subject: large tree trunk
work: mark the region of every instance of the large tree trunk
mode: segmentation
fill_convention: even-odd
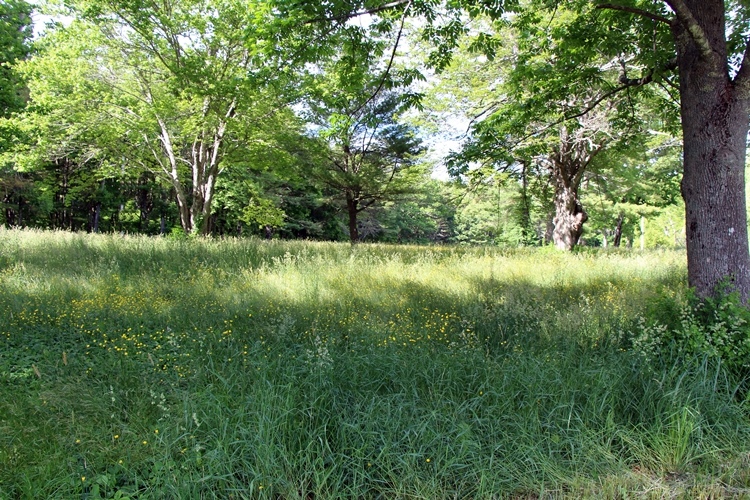
[[[604,118],[593,115],[579,119],[580,127],[571,133],[564,125],[560,131],[560,140],[549,160],[549,168],[555,187],[554,205],[555,209],[553,240],[556,247],[562,250],[572,250],[578,241],[583,231],[583,225],[589,218],[578,197],[578,191],[585,171],[592,159],[602,150],[609,139],[606,134],[601,134],[608,126]]]
[[[684,171],[681,189],[686,208],[686,226],[688,281],[701,298],[713,295],[718,285],[728,278],[746,301],[750,292],[750,258],[748,242],[744,175],[748,129],[750,65],[747,54],[737,78],[732,82],[729,75],[725,34],[724,0],[684,0],[684,5],[692,15],[692,19],[676,8],[679,23],[674,23],[673,32],[677,48],[684,147]]]
[[[555,195],[555,203],[556,213],[553,221],[554,225],[553,239],[556,247],[562,250],[570,251],[576,245],[583,231],[583,224],[587,221],[588,217],[578,198],[578,185],[567,185],[560,183],[557,187]]]

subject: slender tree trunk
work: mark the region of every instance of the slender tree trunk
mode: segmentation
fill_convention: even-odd
[[[547,245],[553,242],[554,228],[555,230],[554,219],[554,214],[549,213],[546,219],[545,224],[544,240],[544,244]]]
[[[622,231],[624,219],[624,213],[620,211],[617,221],[614,232],[613,242],[613,246],[617,248],[621,246]]]
[[[92,232],[96,234],[97,233],[99,232],[99,226],[101,207],[101,202],[97,204],[95,210]]]
[[[191,208],[186,194],[181,183],[177,159],[172,142],[171,136],[165,122],[159,118],[159,124],[161,128],[160,139],[164,153],[167,157],[169,161],[169,168],[164,169],[174,189],[180,217],[180,222],[183,229],[186,233],[192,232],[194,226],[191,212]]]
[[[18,204],[17,223],[17,227],[21,228],[23,225],[22,206],[23,208],[23,199],[19,194],[18,200]]]
[[[350,243],[353,245],[357,243],[359,239],[358,227],[357,226],[358,202],[352,192],[346,192],[347,209],[349,222],[348,227],[349,227]]]
[[[186,233],[190,233],[193,228],[193,220],[191,216],[190,206],[188,203],[187,197],[184,192],[181,185],[179,181],[173,182],[173,186],[175,189],[177,204],[180,217],[180,222],[183,229]]]
[[[69,159],[64,158],[62,164],[63,162],[62,175],[62,220],[61,227],[65,228],[67,223],[67,229],[70,230],[71,229],[70,225],[69,212],[67,208],[68,181],[69,163]]]
[[[528,193],[528,176],[527,172],[528,166],[528,161],[522,161],[521,164],[522,168],[521,172],[522,188],[521,195],[522,199],[521,200],[522,204],[521,221],[522,235],[525,243],[528,243],[531,239],[532,230],[531,223],[531,214],[530,203]]]
[[[683,13],[676,13],[680,22],[674,25],[673,32],[677,48],[680,87],[684,156],[684,169],[681,189],[686,211],[686,236],[689,285],[695,288],[699,297],[711,296],[724,279],[729,279],[746,301],[750,293],[750,257],[748,242],[744,178],[750,97],[750,64],[747,53],[735,81],[730,80],[725,33],[725,9],[723,0],[684,0],[684,5],[692,15],[692,19]]]

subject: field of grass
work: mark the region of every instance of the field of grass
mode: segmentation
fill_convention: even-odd
[[[680,252],[588,251],[567,255],[544,249],[423,247],[245,240],[184,240],[8,230],[0,229],[0,499],[198,498],[318,499],[341,498],[425,499],[460,498],[750,498],[750,401],[737,392],[737,383],[711,360],[691,360],[663,367],[647,361],[630,347],[640,317],[665,316],[686,292],[685,256]]]

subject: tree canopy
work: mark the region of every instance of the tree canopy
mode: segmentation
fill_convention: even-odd
[[[27,91],[6,77],[6,135],[5,220],[40,220],[60,207],[69,213],[88,207],[88,228],[98,225],[103,204],[117,202],[103,194],[126,185],[146,194],[131,203],[146,221],[157,200],[174,199],[159,209],[162,233],[175,216],[184,231],[208,234],[246,223],[284,232],[288,228],[339,227],[314,234],[348,234],[357,241],[357,213],[373,208],[365,220],[370,229],[400,220],[386,212],[423,185],[428,162],[416,156],[429,133],[412,128],[403,116],[429,111],[431,86],[442,80],[443,113],[456,111],[471,123],[462,147],[446,163],[456,179],[474,189],[466,176],[510,190],[507,197],[524,235],[518,242],[553,241],[566,250],[581,242],[620,243],[623,232],[634,237],[637,217],[656,217],[665,207],[681,205],[673,190],[680,175],[690,282],[702,297],[711,295],[726,279],[747,298],[750,288],[744,170],[749,105],[748,7],[740,1],[656,0],[450,0],[357,0],[149,1],[145,2],[78,0],[62,6],[73,22],[49,30],[36,44],[36,54],[25,63],[29,8],[23,3],[3,3],[5,47],[5,75],[23,74]],[[681,135],[683,139],[682,169],[660,168],[658,139]],[[329,223],[302,221],[314,213],[332,217],[338,206],[340,216]],[[125,221],[128,193],[108,220]],[[55,194],[53,205],[43,205],[42,177]],[[98,194],[74,195],[69,178]],[[19,111],[19,97],[29,101],[27,111]],[[457,227],[445,219],[434,227]],[[55,168],[68,172],[63,176],[49,175]]]

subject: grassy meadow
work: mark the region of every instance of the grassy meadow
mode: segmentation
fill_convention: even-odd
[[[670,317],[686,292],[685,256],[682,252],[584,251],[568,255],[545,249],[425,247],[247,240],[184,240],[0,229],[0,499],[200,498],[305,500],[337,498],[429,499],[564,498],[750,498],[750,402],[717,364],[703,358],[659,367],[633,350],[631,339],[644,318]]]

